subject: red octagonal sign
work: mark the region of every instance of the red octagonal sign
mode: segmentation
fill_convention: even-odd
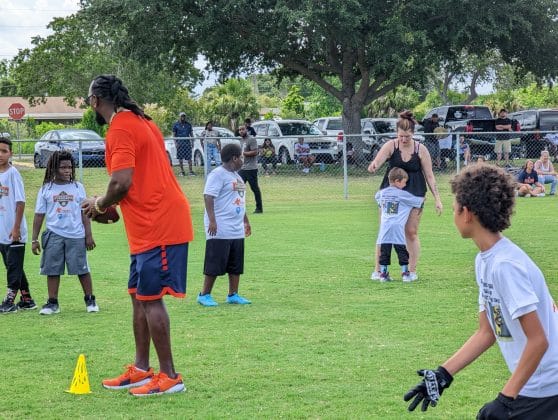
[[[13,119],[14,120],[19,120],[23,118],[25,114],[25,109],[23,105],[19,103],[14,103],[9,106],[8,110],[9,114],[9,118]]]

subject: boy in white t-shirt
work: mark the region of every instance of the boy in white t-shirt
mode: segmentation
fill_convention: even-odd
[[[380,270],[380,282],[391,281],[388,269],[390,264],[392,244],[396,250],[401,268],[402,281],[407,282],[412,281],[408,268],[409,255],[406,247],[405,228],[411,209],[417,207],[421,207],[423,203],[423,197],[417,197],[404,190],[408,179],[408,175],[406,171],[396,167],[391,169],[388,175],[389,187],[382,189],[376,193],[375,198],[381,210],[381,218],[380,229],[378,234],[377,243],[380,247],[380,254],[379,258]]]
[[[71,153],[64,151],[55,151],[48,160],[43,184],[38,193],[33,224],[32,243],[32,252],[36,255],[40,254],[42,245],[43,251],[40,267],[40,273],[47,276],[48,301],[40,311],[40,315],[52,315],[60,312],[58,297],[60,278],[67,266],[68,275],[77,275],[82,287],[87,312],[95,312],[99,311],[93,291],[91,276],[87,260],[86,252],[95,248],[95,243],[92,236],[90,219],[81,211],[81,202],[87,197],[83,185],[75,180],[75,167]],[[42,233],[40,242],[38,236],[46,216],[46,230]]]
[[[15,313],[19,309],[33,309],[37,307],[30,294],[28,281],[23,269],[25,250],[25,243],[27,239],[27,224],[24,216],[25,202],[25,192],[22,178],[17,169],[10,164],[10,159],[12,155],[12,142],[7,138],[0,135],[0,253],[7,270],[7,295],[0,305],[0,314]],[[16,305],[15,300],[18,291],[20,291],[20,300]]]
[[[243,162],[242,151],[238,144],[228,144],[222,148],[221,153],[222,166],[216,168],[208,176],[204,191],[205,210],[204,223],[206,234],[206,249],[204,265],[204,283],[203,288],[197,298],[197,302],[204,306],[218,306],[210,294],[217,277],[228,273],[229,279],[229,293],[225,301],[230,304],[250,304],[251,302],[238,294],[239,280],[244,268],[244,239],[251,234],[251,228],[245,210],[245,198],[246,186],[237,171],[242,167]]]
[[[413,400],[409,407],[412,412],[422,400],[423,412],[431,405],[435,407],[444,389],[449,387],[455,374],[467,366],[497,342],[511,374],[496,399],[484,405],[477,415],[477,419],[558,419],[558,309],[550,294],[541,271],[524,251],[500,233],[509,227],[515,201],[515,181],[502,168],[480,163],[466,168],[450,182],[454,195],[454,223],[463,238],[471,238],[480,251],[475,261],[476,280],[479,287],[479,328],[455,354],[435,370],[421,370],[417,372],[425,379],[403,397],[405,401]]]

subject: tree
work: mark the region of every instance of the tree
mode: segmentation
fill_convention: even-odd
[[[118,49],[119,38],[114,34],[109,35],[88,23],[80,12],[65,18],[55,18],[48,26],[55,32],[46,38],[36,37],[31,41],[35,48],[21,50],[13,61],[13,76],[20,88],[21,95],[29,99],[31,103],[42,100],[47,96],[64,96],[67,102],[74,105],[77,98],[82,97],[87,93],[91,81],[96,75],[112,73],[121,76],[132,97],[141,104],[156,102],[167,103],[174,95],[176,90],[184,83],[192,83],[197,80],[198,72],[190,65],[183,68],[180,76],[148,61],[142,62],[123,55]]]
[[[300,93],[300,87],[293,85],[289,90],[287,96],[283,99],[281,109],[281,113],[283,118],[304,118],[305,112],[304,97]]]
[[[225,74],[233,74],[258,68],[278,68],[285,74],[297,74],[316,83],[342,103],[344,128],[347,133],[360,133],[360,116],[364,106],[403,84],[424,81],[426,75],[423,69],[434,63],[453,60],[463,52],[480,54],[488,50],[498,50],[505,62],[517,62],[524,69],[551,76],[557,75],[557,58],[554,52],[558,49],[556,28],[557,6],[556,0],[508,0],[453,2],[442,0],[415,2],[375,0],[234,0],[173,0],[124,0],[117,2],[106,0],[84,0],[86,12],[97,24],[125,31],[133,44],[146,59],[172,58],[188,44],[207,57],[211,68]],[[329,76],[337,76],[342,84],[339,88],[327,81]],[[145,18],[149,23],[150,31],[145,31]]]
[[[254,118],[258,116],[258,109],[256,97],[253,95],[251,84],[247,80],[232,78],[214,87],[207,89],[200,99],[200,104],[207,120],[218,122],[220,125],[230,127],[233,131],[238,127],[240,118]]]

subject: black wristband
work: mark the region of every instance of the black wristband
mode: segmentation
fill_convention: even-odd
[[[437,370],[441,378],[445,383],[441,384],[444,388],[449,388],[449,387],[453,380],[453,376],[442,366],[438,366]]]

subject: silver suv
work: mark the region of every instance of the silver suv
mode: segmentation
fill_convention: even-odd
[[[304,137],[305,141],[310,145],[310,153],[316,157],[316,161],[328,163],[334,162],[337,158],[338,150],[337,141],[334,139],[325,138],[318,128],[311,123],[305,120],[267,120],[254,122],[252,125],[256,132],[258,144],[262,145],[265,138],[271,138],[276,150],[280,162],[284,164],[290,163],[294,155],[294,146],[299,137]]]

